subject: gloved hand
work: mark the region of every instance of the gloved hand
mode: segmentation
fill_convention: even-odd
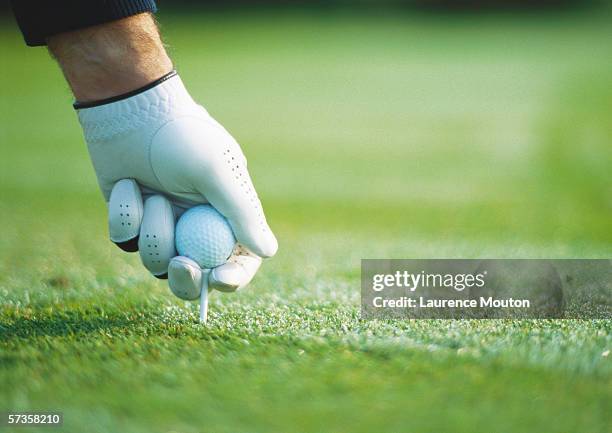
[[[139,250],[144,265],[155,277],[169,279],[170,288],[178,297],[195,300],[199,295],[203,275],[208,275],[210,287],[225,291],[237,290],[249,283],[257,271],[263,258],[274,256],[277,250],[277,241],[266,221],[261,204],[248,173],[245,158],[238,144],[225,129],[210,116],[205,109],[193,101],[176,73],[171,73],[135,94],[91,104],[75,104],[101,190],[109,206],[109,228],[111,240],[127,252]],[[203,274],[196,262],[184,257],[175,257],[174,226],[177,219],[187,208],[208,202],[229,220],[238,244],[229,262]]]

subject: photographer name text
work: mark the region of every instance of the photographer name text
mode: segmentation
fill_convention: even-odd
[[[382,297],[374,297],[372,301],[372,305],[377,308],[530,308],[530,301],[526,299],[515,299],[511,298],[505,299],[498,299],[491,297],[480,297],[477,299],[429,299],[422,297],[415,298],[403,297],[392,299],[386,299]]]

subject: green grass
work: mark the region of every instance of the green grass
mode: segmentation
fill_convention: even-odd
[[[66,87],[59,72],[43,49],[25,49],[14,27],[0,27],[0,144],[0,410],[64,410],[66,432],[467,432],[606,432],[611,424],[612,357],[604,354],[612,347],[611,321],[359,321],[360,258],[493,257],[610,257],[612,252],[612,121],[612,24],[608,14],[504,17],[364,16],[337,13],[319,14],[160,16],[166,36],[182,76],[194,95],[243,143],[249,166],[282,249],[244,293],[212,296],[209,327],[196,325],[196,306],[173,299],[164,282],[155,281],[140,267],[137,256],[122,253],[106,240],[105,212]]]

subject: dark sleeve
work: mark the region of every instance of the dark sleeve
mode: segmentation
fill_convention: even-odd
[[[155,0],[11,0],[11,5],[27,45],[32,46],[46,45],[46,38],[52,35],[108,22],[140,13],[147,12],[156,12]]]

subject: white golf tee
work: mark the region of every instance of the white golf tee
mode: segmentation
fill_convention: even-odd
[[[208,299],[209,293],[209,275],[211,271],[207,269],[202,269],[202,286],[200,296],[200,323],[204,324],[207,323],[208,309],[208,303],[209,303]]]

